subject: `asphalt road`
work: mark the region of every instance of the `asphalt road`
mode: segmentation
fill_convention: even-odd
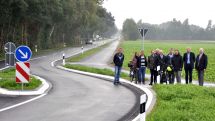
[[[33,74],[38,75],[52,83],[52,88],[47,95],[39,99],[29,103],[13,109],[5,111],[0,113],[0,120],[3,121],[66,121],[107,121],[126,120],[121,117],[125,117],[134,107],[137,98],[134,92],[126,87],[122,86],[115,86],[110,82],[99,79],[81,75],[57,69],[54,67],[52,67],[50,63],[55,60],[61,58],[63,52],[57,52],[35,60],[31,61],[31,69]],[[68,56],[81,50],[79,48],[74,48],[63,51]]]

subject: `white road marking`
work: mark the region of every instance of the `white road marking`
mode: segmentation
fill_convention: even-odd
[[[0,108],[0,112],[6,111],[10,109],[18,107],[25,104],[29,103],[33,101],[41,98],[45,96],[47,94],[43,94],[41,95],[36,97],[28,100],[14,105],[1,109]]]

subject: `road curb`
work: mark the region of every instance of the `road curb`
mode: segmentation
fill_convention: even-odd
[[[42,82],[41,86],[36,89],[31,91],[32,90],[27,91],[23,90],[25,91],[17,90],[19,91],[12,91],[7,89],[1,88],[0,89],[0,94],[4,95],[13,96],[27,95],[34,96],[40,95],[46,93],[47,93],[51,86],[50,85],[46,80],[38,76],[34,75],[31,76],[36,77],[34,78],[38,79]]]
[[[145,92],[147,96],[146,110],[147,114],[151,111],[154,106],[156,101],[156,97],[155,93],[151,88],[150,90],[150,86],[145,86],[137,85],[133,83],[130,82],[130,81],[123,79],[121,79],[121,82],[128,84]],[[59,69],[75,73],[89,76],[98,78],[108,80],[113,80],[114,78],[115,77],[104,75],[98,74],[87,72],[71,69],[66,68],[61,66],[55,66]],[[135,117],[132,121],[138,121],[139,119],[139,115]]]

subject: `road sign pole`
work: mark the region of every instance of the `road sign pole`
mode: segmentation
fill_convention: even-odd
[[[143,33],[142,42],[142,50],[144,50],[144,43],[145,35]],[[143,29],[143,31],[144,31],[144,30]]]
[[[6,53],[5,54],[5,66],[14,66],[15,64],[14,51],[15,53],[16,48],[15,44],[11,42],[9,42],[4,45],[4,49]]]
[[[24,89],[24,83],[21,83],[22,87],[22,92]]]
[[[148,30],[149,29],[139,28],[139,31],[142,37],[142,50],[144,50],[144,44],[145,36]]]

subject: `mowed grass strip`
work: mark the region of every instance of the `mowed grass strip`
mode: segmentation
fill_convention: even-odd
[[[191,41],[193,42],[185,41],[165,41],[159,40],[161,41],[145,41],[144,44],[145,52],[146,56],[149,56],[151,52],[149,51],[154,50],[157,48],[164,50],[164,55],[168,54],[170,48],[174,48],[179,49],[180,52],[182,56],[186,52],[186,48],[189,47],[191,47],[193,52],[195,52],[196,57],[199,52],[199,48],[201,48],[201,47],[205,49],[205,52],[208,56],[208,67],[205,74],[205,81],[214,82],[215,82],[215,42],[201,41]],[[134,52],[140,52],[142,46],[142,42],[140,41],[123,41],[121,45],[122,48],[123,46],[125,57],[125,61],[123,66],[125,69],[129,69],[127,66],[128,62],[132,59]],[[193,75],[194,79],[197,79],[197,74],[195,70]],[[184,78],[184,68],[183,71],[182,75]],[[146,72],[149,73],[149,71]]]
[[[6,69],[8,70],[1,71],[0,74],[0,87],[3,88],[10,90],[20,90],[22,89],[22,85],[21,84],[17,84],[15,81],[15,69]],[[31,76],[30,79],[30,83],[26,84],[24,84],[24,90],[33,90],[39,87],[42,83],[41,81]]]
[[[147,121],[214,121],[215,113],[214,106],[215,108],[215,88],[199,87],[200,86],[190,85],[156,85],[152,87],[155,91],[157,95],[157,100],[156,105],[153,110],[147,117]]]
[[[75,56],[71,57],[65,60],[68,62],[77,62],[81,61],[81,60],[93,55],[94,54],[98,52],[109,45],[110,44],[104,44],[104,45],[91,49],[87,51],[83,51],[85,52],[83,54],[79,54]]]
[[[92,67],[88,67],[86,66],[80,65],[66,64],[64,67],[71,69],[79,70],[82,71],[94,73],[99,74],[111,76],[114,76],[114,74],[113,70],[109,69],[104,68],[106,69],[100,69]],[[123,72],[121,74],[121,78],[123,78],[129,80],[130,79],[128,74]]]

